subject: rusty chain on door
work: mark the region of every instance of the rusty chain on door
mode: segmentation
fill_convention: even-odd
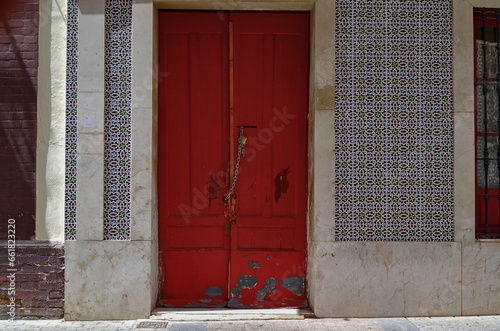
[[[231,187],[228,193],[224,198],[224,202],[227,203],[233,194],[237,179],[238,173],[239,173],[239,169],[241,157],[245,157],[245,146],[247,139],[244,135],[244,126],[240,126],[240,134],[238,140],[238,151],[235,169],[232,182]]]

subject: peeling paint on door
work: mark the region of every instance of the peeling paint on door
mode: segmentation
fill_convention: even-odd
[[[264,301],[265,296],[269,294],[271,291],[275,290],[275,288],[279,283],[278,279],[275,277],[271,278],[266,278],[265,281],[265,285],[263,288],[259,289],[257,295],[256,294],[256,299],[260,301]]]
[[[289,186],[289,183],[287,177],[289,173],[289,168],[286,168],[277,174],[274,180],[275,186],[275,191],[274,195],[275,201],[277,204],[282,195],[286,194]]]
[[[205,290],[205,294],[212,298],[220,296],[222,296],[223,293],[221,288],[220,287],[212,286],[210,287],[209,287]]]
[[[249,307],[239,302],[238,299],[242,297],[241,289],[252,289],[257,284],[258,280],[256,277],[249,275],[244,275],[240,274],[238,281],[235,288],[233,288],[231,292],[232,296],[228,303],[228,307],[235,308],[247,308]]]
[[[260,263],[261,262],[257,261],[255,263],[251,261],[248,261],[248,264],[250,268],[260,268]]]
[[[216,175],[211,173],[209,182],[207,183],[206,190],[206,195],[209,200],[209,206],[211,206],[211,201],[218,198],[218,196],[220,189],[221,180],[218,179]]]
[[[295,295],[300,296],[303,294],[304,290],[304,278],[298,277],[288,277],[284,278],[282,283],[282,287],[290,291],[295,294]]]
[[[232,294],[236,296],[241,296],[242,295],[241,290],[247,288],[247,289],[251,289],[257,284],[258,280],[256,277],[249,275],[244,275],[240,274],[238,281],[235,288],[233,289],[232,290]]]

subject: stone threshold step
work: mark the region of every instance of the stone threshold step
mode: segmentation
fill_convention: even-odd
[[[242,320],[281,320],[285,319],[289,320],[294,319],[301,319],[314,317],[312,310],[306,309],[279,308],[275,309],[242,309],[220,308],[165,308],[159,307],[154,309],[150,318],[152,320],[186,321],[209,321]]]

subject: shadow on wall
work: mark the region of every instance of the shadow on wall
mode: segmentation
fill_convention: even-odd
[[[38,0],[1,0],[0,5],[0,240],[7,240],[7,219],[15,219],[16,239],[21,240],[26,240],[34,238],[35,230],[35,200],[36,196],[35,185],[36,163],[37,111],[37,78]]]

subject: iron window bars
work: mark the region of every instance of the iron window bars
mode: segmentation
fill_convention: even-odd
[[[499,174],[500,152],[499,134],[500,122],[500,22],[500,10],[479,9],[474,11],[475,45],[475,97],[476,101],[475,122],[476,162],[476,238],[499,238],[500,208],[500,179]]]

